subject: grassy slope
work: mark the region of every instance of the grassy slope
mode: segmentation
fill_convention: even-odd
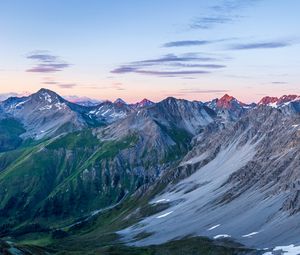
[[[13,152],[0,154],[0,197],[2,188],[2,196],[8,188],[4,185],[14,185],[0,202],[4,204],[10,196],[16,199],[11,205],[18,206],[24,201],[20,201],[22,192],[28,192],[30,203],[24,206],[42,206],[41,202],[37,203],[37,198],[47,201],[54,197],[58,197],[68,189],[73,189],[77,195],[71,201],[81,204],[89,212],[96,204],[86,204],[84,194],[94,194],[94,188],[84,186],[78,181],[84,170],[93,168],[100,161],[112,160],[122,150],[132,147],[137,141],[137,136],[127,137],[120,141],[99,142],[89,130],[82,132],[75,132],[54,140],[45,141],[37,145],[19,149]],[[142,254],[176,254],[244,254],[245,250],[230,243],[222,244],[211,241],[205,238],[185,238],[184,240],[174,241],[161,245],[141,248],[124,246],[115,232],[139,221],[143,218],[158,212],[166,208],[159,206],[150,206],[147,201],[165,187],[157,186],[146,193],[141,192],[138,196],[128,198],[121,204],[73,227],[64,227],[59,231],[44,231],[38,227],[31,225],[28,232],[17,230],[22,234],[15,239],[30,249],[39,249],[36,245],[41,246],[55,254]],[[190,138],[188,133],[175,129],[165,130],[174,141],[178,144],[170,154],[166,161],[176,159],[178,153],[185,149]],[[62,198],[60,203],[46,204],[46,208],[54,208],[65,211],[74,210],[70,200]],[[59,220],[48,217],[48,222],[40,221],[44,224],[59,227]],[[109,197],[116,196],[115,189],[111,188],[107,191]],[[98,207],[104,206],[107,201],[97,198]],[[15,212],[20,209],[12,206],[7,212]],[[152,234],[145,233],[135,238],[140,239]],[[9,219],[13,214],[9,213],[1,219]],[[19,186],[27,177],[26,186]],[[64,220],[63,226],[69,225]],[[59,208],[63,202],[64,208]],[[49,215],[54,213],[50,210]],[[73,155],[70,157],[70,150]],[[83,213],[79,210],[79,215]],[[74,217],[72,222],[76,222]]]
[[[138,141],[134,134],[118,141],[110,141],[100,142],[89,130],[85,131],[72,133],[57,139],[48,140],[34,146],[23,148],[7,153],[0,153],[0,226],[4,225],[15,228],[21,224],[39,223],[45,226],[57,226],[62,222],[66,224],[71,223],[78,217],[89,213],[93,210],[108,206],[117,202],[125,195],[125,188],[130,192],[135,190],[138,180],[123,171],[117,179],[104,169],[102,165],[112,164],[115,157],[122,151],[132,147]],[[35,230],[37,226],[29,226],[27,231]],[[97,173],[92,172],[94,168],[99,169]]]
[[[238,244],[226,241],[213,241],[206,238],[198,237],[187,237],[181,240],[173,241],[160,245],[143,247],[134,247],[124,245],[115,232],[138,222],[143,218],[149,216],[165,209],[169,205],[149,205],[148,202],[153,196],[164,188],[163,186],[156,186],[149,192],[143,193],[127,199],[122,203],[114,208],[104,212],[93,218],[76,226],[63,228],[65,237],[56,237],[52,236],[44,237],[38,240],[37,236],[29,236],[23,242],[28,244],[41,245],[51,250],[56,254],[68,254],[72,255],[83,254],[124,255],[132,255],[136,254],[143,255],[182,255],[213,254],[217,255],[248,254],[262,254],[245,248]],[[142,239],[152,234],[150,233],[145,233],[135,238]]]
[[[127,246],[120,241],[119,237],[115,232],[123,228],[131,225],[143,218],[158,212],[164,209],[164,207],[150,206],[147,202],[153,194],[159,191],[162,187],[157,187],[157,189],[143,196],[128,199],[118,206],[94,218],[89,221],[70,228],[64,228],[66,237],[57,237],[45,236],[40,239],[38,235],[28,236],[26,241],[24,238],[21,244],[42,246],[53,254],[66,255],[88,254],[115,255],[179,255],[202,255],[213,254],[217,255],[250,254],[262,254],[259,252],[253,251],[232,242],[224,241],[215,241],[200,237],[187,237],[180,240],[173,241],[160,245],[156,245],[144,247],[137,247]],[[151,235],[151,233],[146,233],[135,238],[141,239]]]
[[[25,130],[22,125],[22,124],[15,120],[11,118],[6,119],[0,120],[0,152],[16,149],[22,142],[22,140],[19,136],[23,133],[26,131]]]

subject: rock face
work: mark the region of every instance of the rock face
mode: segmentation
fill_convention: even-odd
[[[26,97],[19,98],[15,97],[10,98],[0,103],[0,116],[4,116],[16,119],[21,122],[26,130],[27,131],[21,135],[23,139],[33,138],[37,140],[47,137],[53,137],[62,133],[80,130],[86,127],[90,127],[106,125],[125,117],[133,110],[130,107],[122,103],[103,102],[94,106],[84,106],[67,101],[54,92],[46,89],[41,89],[38,92]]]
[[[300,246],[300,198],[300,96],[266,97],[257,104],[245,104],[229,95],[204,103],[177,99],[170,97],[155,104],[146,100],[132,106],[119,99],[115,102],[103,102],[95,106],[83,106],[69,102],[52,91],[42,89],[35,94],[25,97],[8,99],[0,104],[0,230],[5,228],[8,232],[23,224],[41,222],[47,226],[73,220],[119,203],[136,192],[140,194],[149,190],[161,190],[149,204],[163,204],[163,211],[144,218],[138,223],[119,232],[125,240],[140,245],[156,244],[193,235],[207,236],[211,238],[231,238],[243,244],[261,248],[292,244]],[[153,233],[138,241],[133,238],[144,233]]]
[[[23,151],[18,151],[12,160],[9,153],[1,155],[0,162],[4,162],[0,167],[0,218],[2,222],[13,221],[17,224],[21,224],[23,219],[31,220],[42,219],[50,217],[68,220],[90,213],[95,210],[117,203],[126,196],[132,194],[142,185],[153,182],[160,176],[162,172],[174,165],[183,157],[190,147],[192,136],[214,121],[215,113],[205,106],[197,103],[169,98],[151,107],[142,108],[107,126],[80,130],[46,140]],[[71,105],[73,111],[80,114],[80,108]],[[41,95],[50,100],[43,92]],[[65,110],[69,107],[66,102]],[[52,97],[51,102],[56,103]],[[5,192],[9,189],[9,193]]]
[[[154,102],[151,101],[145,98],[141,101],[140,102],[136,102],[138,103],[132,105],[133,108],[141,108],[148,107],[154,105]]]
[[[300,143],[300,115],[284,110],[291,105],[286,105],[279,109],[267,106],[258,106],[248,111],[236,122],[226,128],[213,133],[207,132],[199,135],[198,142],[187,154],[178,167],[169,171],[161,178],[174,183],[151,201],[168,201],[169,207],[165,210],[146,219],[131,227],[120,232],[127,240],[141,232],[154,233],[150,236],[134,244],[141,245],[155,244],[189,235],[202,235],[211,237],[226,236],[245,244],[261,248],[279,245],[300,244],[300,228],[296,227],[300,217],[299,211]]]
[[[294,102],[299,102],[300,100],[300,96],[294,95],[285,95],[279,98],[275,97],[271,97],[267,96],[261,99],[259,103],[257,104],[261,105],[265,105],[277,108],[278,107],[282,107]]]
[[[253,104],[248,105],[239,101],[235,98],[227,94],[224,95],[224,96],[219,99],[215,99],[209,102],[205,103],[205,104],[216,112],[221,120],[221,121],[226,123],[229,122],[238,120],[242,115],[250,109],[256,106],[257,105]]]
[[[8,99],[1,104],[3,110],[10,116],[20,121],[24,125],[26,132],[21,136],[24,138],[34,138],[39,139],[48,136],[52,136],[58,133],[60,128],[64,131],[70,131],[79,129],[85,126],[85,122],[76,112],[72,111],[69,103],[55,93],[49,90],[43,89],[30,96],[21,98],[12,98]]]

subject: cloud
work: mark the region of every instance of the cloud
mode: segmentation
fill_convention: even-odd
[[[288,82],[278,81],[273,81],[272,84],[288,84]]]
[[[206,74],[210,73],[209,71],[197,70],[191,70],[173,71],[152,71],[140,70],[136,70],[135,73],[150,75],[165,76],[174,76],[183,75],[200,74]]]
[[[29,59],[36,60],[37,60],[41,62],[50,62],[50,63],[55,61],[57,60],[57,56],[52,55],[48,54],[40,54],[36,53],[38,54],[32,54],[26,57]]]
[[[291,45],[290,42],[284,41],[271,41],[267,42],[260,42],[252,43],[236,44],[229,47],[229,49],[236,50],[243,50],[262,49],[270,49],[286,47]]]
[[[174,41],[163,44],[163,47],[177,47],[190,46],[194,46],[205,45],[210,44],[215,42],[216,41],[202,40],[185,40],[181,41]]]
[[[230,92],[229,90],[213,89],[204,90],[202,89],[181,89],[180,92],[184,94],[190,94],[188,93],[195,94],[201,94],[199,93],[203,94],[218,93],[226,93]]]
[[[46,81],[42,83],[45,84],[50,85],[54,85],[59,84],[57,82],[53,81]]]
[[[134,73],[150,75],[165,76],[181,75],[198,74],[202,74],[209,73],[211,72],[199,70],[191,70],[173,71],[162,71],[140,70],[137,68],[133,68],[129,69],[125,67],[120,67],[122,68],[118,68],[111,71],[112,73],[116,73],[120,74],[125,73]]]
[[[219,59],[209,56],[199,56],[199,54],[197,53],[185,53],[187,54],[178,55],[172,54],[168,54],[156,59],[150,59],[133,62],[130,64],[137,65],[151,65],[159,63],[163,63],[178,62],[182,62],[201,61],[215,61]]]
[[[116,82],[112,84],[112,87],[113,89],[121,91],[121,90],[125,90],[122,86],[123,84],[119,82]]]
[[[122,66],[120,67],[119,67],[111,71],[111,73],[117,74],[128,73],[134,72],[138,69],[134,67]]]
[[[26,70],[26,72],[47,73],[59,72],[70,66],[71,65],[62,60],[57,56],[56,56],[44,51],[37,51],[39,52],[35,52],[28,55],[27,58],[28,59],[35,61],[35,66]]]
[[[180,47],[193,46],[197,46],[208,45],[210,44],[222,42],[237,39],[235,38],[223,38],[225,39],[207,40],[190,40],[174,41],[168,42],[162,45],[162,47],[168,48],[175,47]]]
[[[211,71],[206,70],[202,70],[203,68],[208,69],[208,68],[213,69],[223,68],[227,66],[224,65],[208,63],[205,63],[211,61],[221,61],[218,58],[197,53],[187,53],[178,55],[172,54],[163,55],[162,57],[131,62],[127,64],[120,66],[110,71],[114,74],[120,74],[133,73],[145,75],[152,75],[162,77],[174,77],[190,75],[205,74],[211,73]]]
[[[218,4],[210,6],[203,15],[193,19],[189,26],[193,29],[210,29],[217,25],[229,23],[233,22],[244,17],[240,14],[243,9],[250,7],[262,0],[220,0]]]
[[[49,73],[56,72],[57,72],[61,71],[66,68],[69,67],[69,64],[40,64],[32,68],[25,70],[28,72]]]
[[[188,95],[189,94],[215,94],[223,94],[228,93],[231,91],[229,90],[211,89],[206,90],[204,89],[196,89],[198,88],[192,89],[188,89],[184,88],[186,89],[181,89],[176,92],[169,94],[171,93],[167,93],[163,94],[166,96],[170,96],[174,97],[175,96],[180,97],[184,97]]]
[[[78,84],[74,83],[67,83],[56,81],[50,77],[45,77],[43,82],[41,83],[48,85],[56,85],[56,86],[61,88],[68,89],[72,88],[76,86],[78,86]]]
[[[190,67],[205,68],[216,69],[225,68],[226,66],[227,65],[215,64],[190,64],[178,63],[174,63],[173,66],[184,67]]]
[[[74,83],[69,83],[67,84],[57,84],[57,86],[61,87],[59,88],[70,89],[74,87],[78,85]]]
[[[214,17],[201,17],[194,19],[190,26],[190,28],[195,29],[208,29],[213,27],[214,25],[219,24],[229,23],[229,22],[233,21],[233,17],[216,16]]]

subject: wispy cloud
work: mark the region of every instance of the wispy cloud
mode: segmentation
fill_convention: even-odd
[[[45,51],[38,51],[28,55],[27,58],[28,59],[35,61],[35,66],[26,70],[27,72],[46,73],[50,73],[57,72],[61,71],[70,66],[71,65],[62,60],[57,56],[51,54]]]
[[[57,60],[57,56],[52,55],[48,54],[44,54],[36,52],[36,53],[31,54],[28,56],[27,57],[28,59],[37,60],[37,61],[49,63],[53,62]]]
[[[209,17],[201,17],[195,18],[191,24],[190,23],[190,28],[195,29],[209,29],[216,25],[217,24],[221,24],[228,23],[233,21],[233,17],[226,17],[219,15],[221,16]]]
[[[164,93],[165,96],[185,97],[191,94],[193,95],[198,94],[210,94],[214,95],[219,94],[224,95],[222,94],[229,93],[230,91],[230,90],[212,89],[207,89],[189,88],[182,88],[184,89],[177,90],[177,91],[170,94],[171,93]]]
[[[59,88],[69,89],[73,88],[78,85],[74,83],[68,83],[66,84],[57,84],[57,86],[61,87]]]
[[[230,49],[235,50],[243,50],[262,49],[268,49],[281,48],[286,47],[291,45],[291,43],[287,41],[269,41],[265,42],[261,42],[249,43],[244,43],[232,45],[228,48]]]
[[[132,62],[132,64],[154,64],[161,63],[180,62],[201,61],[217,61],[218,59],[214,57],[208,56],[199,56],[199,54],[197,53],[185,53],[187,54],[178,55],[172,54],[168,54],[156,59],[149,59],[140,61]]]
[[[134,72],[141,74],[153,75],[160,76],[174,76],[183,75],[200,74],[207,74],[212,72],[200,70],[191,70],[173,71],[151,71],[141,70],[137,70]]]
[[[218,4],[210,6],[206,11],[205,14],[193,19],[190,25],[190,28],[195,29],[210,29],[217,25],[228,23],[230,23],[243,17],[240,13],[244,9],[254,5],[261,0],[220,0]]]
[[[113,89],[121,91],[121,90],[125,90],[125,88],[124,88],[122,83],[118,82],[116,82],[112,84],[112,87]]]
[[[162,45],[162,47],[168,48],[175,47],[183,47],[198,46],[207,45],[211,44],[218,43],[235,39],[237,38],[223,38],[225,39],[207,40],[188,40],[174,41],[168,42]]]
[[[111,73],[118,74],[133,73],[145,75],[151,75],[163,77],[175,77],[189,75],[206,74],[211,73],[211,70],[202,70],[205,69],[217,69],[226,67],[225,65],[215,64],[206,62],[222,61],[222,59],[215,57],[202,55],[198,53],[188,53],[180,55],[168,54],[163,56],[159,58],[149,59],[131,62],[127,64],[119,66],[111,71]]]
[[[210,44],[215,42],[216,41],[202,40],[185,40],[181,41],[174,41],[163,44],[162,47],[166,47],[167,48],[172,47],[176,47],[193,46],[197,46]]]
[[[193,94],[202,94],[219,93],[226,93],[230,92],[229,90],[213,89],[207,89],[209,90],[201,89],[190,89],[184,88],[186,89],[181,89],[180,91],[181,93],[190,94],[190,93]]]
[[[190,67],[203,68],[216,69],[225,68],[226,66],[227,65],[215,64],[191,64],[179,63],[175,63],[173,64],[172,65],[172,66],[183,67]]]
[[[74,86],[78,86],[78,84],[74,83],[69,83],[61,82],[54,80],[50,77],[45,77],[43,82],[41,83],[48,85],[54,85],[61,88],[66,89],[70,89],[76,87]]]
[[[276,84],[280,85],[283,84],[281,85],[285,84],[288,84],[288,82],[278,81],[273,81],[272,84]]]
[[[57,82],[53,81],[47,81],[43,82],[43,84],[50,85],[54,85],[59,84]]]

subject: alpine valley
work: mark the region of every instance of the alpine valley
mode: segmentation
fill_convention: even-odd
[[[258,103],[246,104],[229,95],[207,102],[191,101],[169,97],[157,103],[145,99],[135,104],[128,104],[122,100],[94,102],[70,102],[49,89],[42,89],[27,97],[11,97],[0,103],[0,254],[26,255],[31,254],[140,254],[148,255],[247,254],[298,254],[300,250],[300,96],[265,97]]]

